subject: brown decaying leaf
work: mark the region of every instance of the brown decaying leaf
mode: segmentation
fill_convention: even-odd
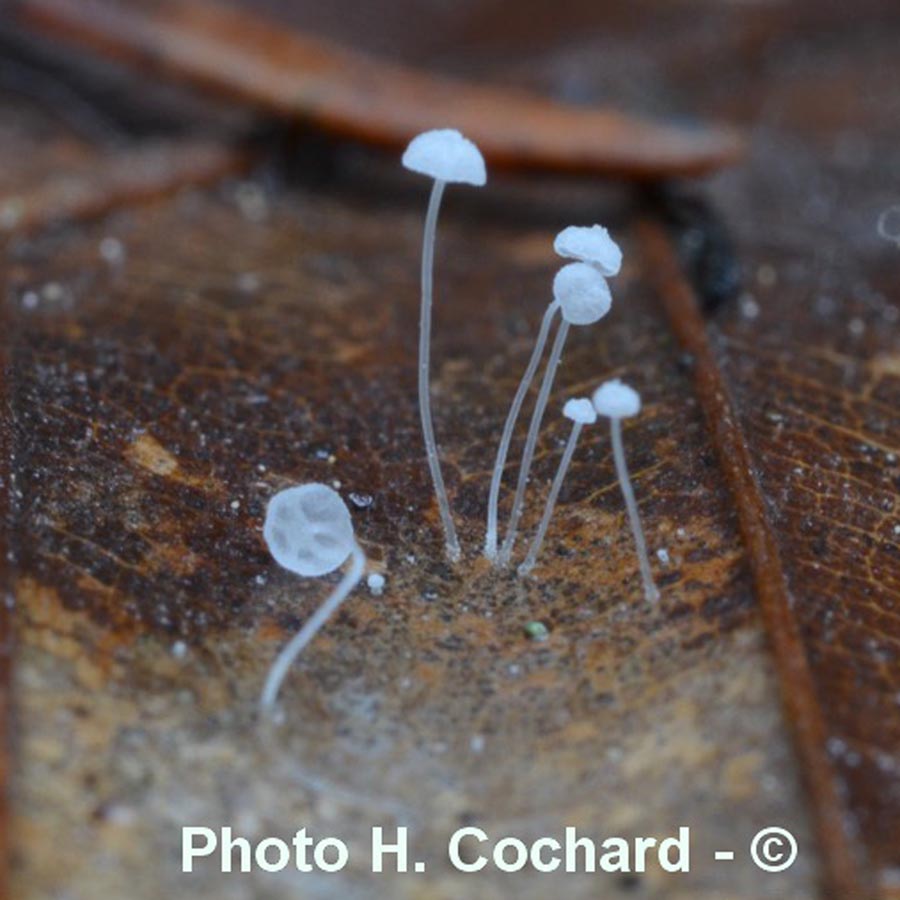
[[[895,270],[882,247],[879,253],[852,229],[858,224],[849,217],[867,209],[873,222],[879,199],[885,198],[885,168],[871,168],[867,188],[860,168],[846,154],[859,158],[859,142],[841,144],[841,154],[831,169],[824,165],[836,136],[851,123],[857,129],[881,128],[879,139],[872,138],[869,150],[877,160],[888,158],[877,150],[892,147],[890,131],[877,119],[878,104],[854,105],[852,117],[847,115],[847,104],[830,102],[827,108],[815,105],[816,97],[835,94],[822,89],[824,79],[849,97],[878,97],[870,82],[877,70],[878,55],[870,52],[857,71],[849,70],[823,49],[814,58],[816,64],[782,71],[777,60],[759,81],[758,94],[774,95],[777,84],[780,108],[786,111],[791,127],[803,135],[804,144],[794,143],[787,152],[777,141],[760,140],[751,174],[716,190],[724,208],[730,209],[743,229],[741,248],[756,283],[753,290],[763,302],[747,317],[739,312],[722,317],[723,333],[712,342],[752,454],[769,515],[774,525],[796,616],[809,649],[809,660],[829,733],[827,746],[839,769],[852,816],[845,828],[845,837],[853,840],[858,832],[870,853],[871,872],[883,896],[893,896],[892,872],[896,870],[897,820],[896,779],[890,767],[895,757],[898,716],[890,658],[895,639],[891,613],[897,592],[896,542],[892,517],[897,490],[896,471],[889,460],[897,447],[896,420],[898,374],[896,332],[889,317],[896,291]],[[121,797],[130,784],[144,803],[148,791],[141,792],[132,772],[122,779],[121,744],[145,743],[137,766],[146,778],[168,783],[170,797],[183,788],[178,775],[191,765],[199,746],[214,750],[230,764],[223,770],[229,775],[249,774],[233,750],[235,734],[228,731],[227,719],[215,719],[221,729],[212,737],[200,735],[188,724],[193,708],[166,709],[166,702],[175,697],[185,679],[171,660],[159,656],[160,637],[151,637],[143,645],[128,642],[141,631],[128,619],[149,603],[141,590],[118,618],[109,614],[135,585],[128,580],[108,592],[109,602],[105,608],[92,597],[101,590],[100,584],[85,580],[89,588],[72,588],[69,580],[58,573],[67,566],[90,569],[98,564],[92,556],[54,559],[51,546],[48,562],[40,548],[34,558],[43,559],[37,580],[34,572],[25,571],[20,594],[28,612],[24,634],[30,647],[24,668],[23,708],[38,709],[48,685],[65,686],[65,695],[46,699],[49,708],[58,710],[62,721],[71,721],[72,715],[85,717],[86,724],[78,731],[79,747],[101,748],[114,771],[101,777],[107,796]],[[34,821],[29,824],[25,873],[23,883],[54,887],[56,860],[37,854],[38,837],[60,833],[58,817],[63,810],[78,824],[77,839],[84,848],[99,837],[137,847],[128,837],[128,818],[138,808],[157,824],[166,820],[165,797],[153,810],[114,803],[94,807],[94,824],[86,827],[89,797],[82,794],[77,780],[85,778],[97,785],[97,766],[53,758],[53,746],[59,743],[60,726],[32,719],[25,722],[27,746],[44,750],[34,754],[35,763],[23,775],[23,793],[34,799]],[[749,719],[741,719],[737,743],[749,737],[758,742],[772,725],[759,718],[770,693],[752,678],[760,656],[743,645],[736,653],[734,643],[727,643],[707,644],[702,656],[706,663],[725,665],[727,674],[719,682],[707,671],[680,691],[681,696],[702,690],[701,698],[716,700],[714,688],[738,690]],[[200,693],[223,716],[232,701],[215,693],[224,684],[249,699],[249,683],[261,672],[263,662],[250,656],[258,650],[258,634],[243,643],[222,642],[221,635],[201,642],[206,663],[188,662],[189,673],[206,672],[207,683]],[[187,484],[202,484],[208,479],[208,472],[188,472],[173,448],[145,434],[130,442],[120,457],[135,469],[166,481],[176,472],[187,478]],[[853,187],[854,195],[823,228],[798,227],[793,218],[824,184],[833,192],[829,178]],[[27,270],[18,261],[10,270],[17,277],[71,277],[79,266],[77,248],[68,267],[56,260],[51,267],[45,258],[56,246],[46,243],[44,251],[36,254]],[[180,768],[165,769],[163,761],[173,750],[161,738],[164,726],[173,724],[189,732],[194,741],[186,741],[180,752],[187,755]],[[109,680],[123,687],[127,703],[114,708],[109,690],[104,692],[107,702],[86,712],[79,683],[105,689]],[[64,315],[53,315],[62,334],[55,348],[59,354],[67,341],[86,340],[77,315],[70,310]],[[201,304],[212,321],[245,322],[242,314],[227,314],[232,294],[213,291],[213,302]],[[511,255],[518,265],[549,237],[549,232],[519,241],[507,231],[493,238],[501,244],[509,240],[516,248]],[[170,689],[155,709],[146,694],[128,694],[128,686],[150,681],[158,687],[164,671],[171,672]],[[667,671],[654,660],[644,672],[647,680],[630,681],[629,673],[613,675],[617,684],[645,685],[632,699],[646,700],[648,686]],[[343,655],[348,633],[354,634],[352,611],[348,606],[346,617],[336,623],[335,643],[322,649],[323,656],[333,649]],[[647,726],[653,716],[646,715],[640,723],[651,734],[677,738],[679,733],[667,711],[653,708],[663,725]],[[760,881],[745,872],[726,886],[736,896],[758,896]],[[232,678],[207,678],[212,660],[233,660],[237,657],[243,666]],[[226,794],[221,803],[226,815],[249,796],[259,801],[259,784]],[[143,889],[151,875],[136,864],[110,874],[109,879],[123,878]],[[61,585],[65,602],[72,605],[80,589],[88,590],[89,608],[82,612],[65,612],[57,601]],[[721,710],[714,703],[712,709],[703,709],[701,734],[721,725]],[[25,533],[47,546],[47,523],[38,516]],[[42,386],[64,390],[64,374],[44,368]],[[802,872],[794,872],[788,894],[796,898],[810,890]],[[158,272],[171,272],[170,250],[160,245],[156,254]],[[545,747],[539,759],[552,768],[566,750]],[[107,349],[124,346],[131,331],[107,333]],[[759,763],[735,756],[727,767],[730,772],[743,772]],[[761,773],[783,764],[777,746],[773,756],[763,754]],[[27,363],[36,332],[30,330],[17,345]],[[329,698],[315,697],[316,687],[306,682],[307,701],[328,710]],[[698,648],[691,644],[671,659],[680,666],[695,656]],[[148,824],[138,827],[153,842],[166,841],[163,831]],[[489,287],[488,280],[469,285],[470,273],[456,285],[470,292]],[[142,215],[143,227],[156,236],[172,223],[164,215],[154,230]],[[577,750],[596,754],[601,737],[593,732],[588,742]],[[296,746],[307,752],[318,740],[320,749],[327,743],[315,734]],[[809,263],[811,256],[818,266],[797,279],[798,260]],[[658,784],[651,778],[639,789],[637,781],[627,781],[646,803],[644,791]],[[338,698],[355,701],[354,712],[359,712],[360,695],[338,689]],[[123,736],[120,724],[126,718],[139,723],[138,730]],[[135,359],[124,380],[141,381],[140,367]],[[65,427],[57,421],[55,442],[66,448]],[[156,559],[183,560],[182,554],[167,552],[164,546]],[[608,785],[616,800],[621,799],[624,781]],[[637,319],[630,338],[643,334],[646,320]],[[142,571],[148,551],[140,548],[135,573]],[[295,770],[289,773],[309,786],[316,780]],[[134,672],[127,672],[121,659],[144,664]],[[754,686],[760,704],[748,703],[747,687]],[[100,648],[95,661],[83,653],[85,645]],[[737,750],[726,743],[717,748],[718,758]],[[460,357],[470,353],[471,345],[458,344],[455,349]],[[348,807],[365,801],[358,796],[344,799]],[[351,364],[357,361],[356,351],[343,349]],[[783,897],[786,884],[768,882]],[[79,681],[71,682],[65,666],[70,664]],[[715,802],[697,817],[714,822],[716,815],[705,815]],[[723,815],[723,828],[741,828]],[[44,575],[57,595],[39,585]],[[627,547],[615,560],[627,566]],[[691,896],[702,896],[703,887],[690,886]],[[568,526],[559,532],[568,541],[574,533]],[[46,423],[45,436],[54,437],[53,422]],[[38,388],[17,396],[39,398]],[[812,288],[821,282],[824,297],[816,296]],[[130,323],[139,331],[145,324],[141,317]],[[99,315],[86,321],[98,326],[105,322]],[[729,502],[717,483],[723,510]],[[84,507],[94,503],[90,484]],[[83,238],[89,243],[103,232],[99,230]],[[215,377],[204,400],[215,395]],[[463,368],[464,384],[469,385],[473,377]],[[55,783],[46,779],[51,771],[60,775]],[[413,446],[415,432],[411,425],[407,437]],[[585,489],[584,480],[573,486],[573,492]],[[249,752],[243,763],[260,761]],[[161,276],[156,283],[171,286],[172,282]],[[199,783],[192,798],[205,794]],[[119,460],[116,451],[107,454],[108,460]],[[507,748],[516,760],[519,747]],[[397,273],[409,263],[394,263]],[[158,560],[151,568],[152,572],[164,567]],[[474,255],[483,253],[480,245],[470,251]],[[342,716],[330,718],[337,725],[342,724]],[[669,794],[669,809],[678,806]],[[669,747],[684,746],[676,738]],[[660,402],[673,403],[669,393]],[[42,314],[63,312],[44,308]],[[29,495],[36,496],[39,488],[33,486]],[[611,613],[600,612],[605,623]],[[748,801],[740,799],[742,814]],[[336,295],[351,290],[346,284]],[[444,376],[457,377],[450,368]],[[310,589],[310,607],[316,602]],[[788,329],[783,320],[790,312]],[[353,748],[352,738],[343,746]],[[743,102],[754,103],[752,94]],[[527,781],[529,788],[541,782]],[[589,727],[585,716],[581,727]],[[790,796],[783,801],[790,808]]]
[[[532,837],[569,823],[596,833],[660,833],[690,820],[696,853],[709,857],[720,842],[742,847],[760,820],[785,822],[809,845],[733,516],[677,353],[641,274],[640,248],[623,232],[630,263],[615,285],[621,306],[604,327],[574,334],[542,449],[527,525],[533,528],[564,430],[556,406],[609,374],[625,375],[645,390],[648,413],[627,430],[630,459],[652,546],[667,548],[672,564],[656,568],[666,598],[657,613],[641,603],[638,573],[604,431],[596,429],[579,452],[536,578],[495,575],[478,557],[488,470],[497,432],[555,270],[549,226],[480,223],[450,199],[440,238],[435,390],[438,432],[467,550],[466,566],[447,568],[420,448],[415,400],[416,256],[423,210],[383,199],[353,202],[338,192],[303,190],[263,201],[232,189],[184,198],[16,246],[11,271],[17,497],[16,575],[21,647],[18,681],[22,732],[16,784],[17,886],[25,896],[89,888],[96,897],[154,897],[179,891],[177,848],[183,821],[233,822],[255,834],[280,833],[305,823],[348,839],[357,861],[347,875],[303,883],[322,896],[366,889],[366,829],[373,823],[409,822],[432,876],[379,882],[394,896],[469,896],[472,884],[446,867],[445,836],[464,821]],[[372,505],[353,508],[357,533],[388,582],[382,599],[358,592],[318,638],[285,687],[288,728],[272,741],[254,730],[252,711],[266,667],[279,646],[323,596],[328,584],[295,579],[272,564],[258,533],[265,500],[278,486],[311,479],[339,480],[343,496],[370,495]],[[727,871],[701,865],[683,884],[692,896],[759,897],[757,873],[745,858]],[[542,882],[485,875],[480,896],[544,896]],[[206,875],[191,883],[196,897],[246,895],[247,880]],[[811,855],[773,884],[799,898],[813,896]],[[127,256],[118,271],[97,258],[96,245],[108,234],[122,241]],[[19,305],[24,293],[50,280],[65,288],[29,309]],[[594,896],[599,875],[566,880],[567,897]],[[530,643],[521,629],[532,618],[549,624],[549,642]],[[646,875],[647,895],[666,896],[666,878]],[[290,896],[296,885],[266,880],[274,896]]]
[[[617,111],[568,106],[521,92],[440,79],[427,73],[378,60],[264,21],[257,15],[202,0],[128,4],[92,0],[17,0],[13,8],[31,25],[125,59],[154,74],[185,79],[256,106],[268,112],[306,122],[338,135],[398,148],[420,131],[451,123],[477,142],[491,163],[510,167],[606,174],[641,180],[704,174],[734,161],[741,153],[741,140],[725,127],[699,126],[692,128],[653,122]]]
[[[734,495],[740,526],[763,618],[769,635],[783,693],[783,701],[801,759],[801,772],[816,811],[814,817],[829,887],[835,896],[847,898],[871,893],[870,874],[848,844],[845,833],[847,808],[828,753],[827,729],[799,629],[794,617],[776,533],[767,516],[764,500],[753,470],[753,459],[710,342],[693,287],[685,279],[669,235],[657,224],[647,221],[640,226],[649,267],[673,331],[685,352],[690,356],[697,396],[704,410],[721,467]]]
[[[167,140],[98,154],[78,166],[70,165],[62,172],[56,172],[31,185],[19,185],[0,196],[0,233],[21,235],[71,220],[81,221],[99,217],[117,208],[154,200],[188,186],[207,184],[242,173],[249,167],[250,155],[243,149],[194,140]]]
[[[715,186],[719,204],[740,211],[733,217],[748,287],[740,302],[717,318],[711,340],[751,455],[769,520],[777,540],[793,618],[801,635],[826,731],[826,748],[849,813],[842,826],[847,841],[865,849],[865,871],[882,897],[897,898],[900,865],[900,723],[897,608],[900,595],[900,331],[899,255],[896,246],[878,238],[878,214],[897,200],[896,151],[900,137],[896,106],[898,20],[883,14],[883,27],[819,39],[810,57],[787,57],[771,65],[757,90],[778,100],[758,138],[746,169]]]

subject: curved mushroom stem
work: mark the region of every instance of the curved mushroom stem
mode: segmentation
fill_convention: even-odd
[[[543,515],[524,562],[518,567],[518,575],[526,575],[534,566],[542,546],[558,497],[561,487],[575,451],[584,423],[575,421],[573,425],[558,468],[550,489]]]
[[[361,580],[366,564],[365,554],[355,541],[351,554],[351,564],[334,591],[281,651],[269,669],[260,698],[260,709],[265,714],[271,714],[273,710],[282,684],[290,668],[302,650],[309,644],[326,621],[345,599]]]
[[[419,344],[418,389],[420,415],[428,464],[435,490],[440,517],[444,528],[447,554],[452,562],[460,560],[461,552],[442,475],[432,420],[430,392],[430,349],[433,282],[433,263],[436,225],[445,183],[441,180],[435,180],[430,197],[424,229],[421,278],[421,310]]]
[[[560,324],[554,341],[532,417],[521,462],[517,485],[506,535],[498,557],[499,566],[508,566],[517,534],[518,524],[522,514],[530,467],[533,459],[540,427],[549,397],[556,371],[559,364],[569,328],[569,324],[564,318]]]
[[[553,300],[544,313],[536,343],[524,374],[519,384],[507,417],[499,444],[492,477],[488,502],[487,525],[484,552],[488,559],[493,560],[497,557],[498,531],[498,505],[501,482],[511,440],[522,405],[536,373],[554,317],[559,307],[559,303]]]
[[[618,478],[624,498],[632,532],[636,546],[645,597],[648,602],[653,603],[659,599],[659,592],[655,585],[650,567],[647,549],[638,509],[626,464],[621,432],[621,419],[613,417],[610,421],[614,460]]]

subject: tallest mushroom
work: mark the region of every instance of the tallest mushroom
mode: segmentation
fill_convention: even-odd
[[[461,552],[442,475],[432,420],[430,394],[430,346],[433,280],[433,265],[436,225],[443,192],[447,183],[465,183],[482,187],[486,182],[486,171],[483,157],[475,144],[454,129],[439,129],[425,132],[415,137],[408,146],[402,157],[404,167],[434,179],[425,222],[422,258],[418,382],[419,408],[428,463],[436,494],[439,511],[444,530],[448,557],[454,562],[460,559]]]

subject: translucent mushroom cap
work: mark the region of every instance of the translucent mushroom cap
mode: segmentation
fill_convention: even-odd
[[[641,408],[641,398],[637,391],[618,379],[613,379],[602,384],[594,392],[592,396],[593,406],[600,415],[618,419],[630,417],[639,413]]]
[[[406,168],[444,182],[466,183],[482,187],[486,182],[486,170],[484,160],[477,146],[455,129],[437,129],[424,132],[413,138],[403,154],[402,163]]]
[[[267,507],[263,533],[270,552],[278,564],[300,576],[317,577],[336,570],[349,556],[355,544],[352,522],[348,508],[337,492],[322,483],[309,483],[280,491],[271,498]]]
[[[565,404],[563,410],[563,415],[574,422],[581,424],[592,424],[596,422],[597,417],[597,413],[591,401],[587,398],[574,398],[568,400]]]
[[[599,225],[587,226],[569,226],[558,234],[554,242],[554,249],[558,255],[590,264],[597,268],[604,276],[611,277],[617,275],[621,269],[622,253],[618,245],[611,237],[606,229]]]
[[[561,307],[563,318],[571,324],[578,325],[586,325],[594,323],[607,314],[611,307],[612,297],[606,280],[593,266],[578,262],[565,265],[556,274],[553,284],[554,297]]]

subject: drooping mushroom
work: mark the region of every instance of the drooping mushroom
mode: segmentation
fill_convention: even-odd
[[[610,418],[612,445],[615,465],[637,551],[644,592],[647,601],[652,603],[659,599],[659,592],[655,585],[650,567],[646,543],[638,509],[627,468],[621,432],[621,420],[638,414],[642,406],[639,393],[617,378],[603,383],[592,395],[592,402],[597,413]]]
[[[322,626],[360,581],[366,567],[366,558],[355,538],[349,510],[337,492],[322,483],[308,483],[280,491],[271,498],[267,507],[263,534],[268,547],[276,562],[290,571],[305,577],[318,577],[332,572],[350,558],[352,563],[333,592],[282,650],[270,667],[260,699],[262,713],[272,713],[282,683],[293,662],[314,637]]]
[[[596,423],[597,413],[589,398],[568,399],[563,409],[563,415],[572,421],[572,428],[561,458],[560,463],[550,489],[541,520],[525,559],[518,569],[519,575],[524,575],[531,571],[535,564],[540,551],[566,474],[573,458],[581,431],[585,425]]]
[[[475,144],[453,129],[437,129],[420,134],[411,141],[403,155],[402,162],[407,169],[426,175],[434,179],[426,216],[423,241],[421,280],[421,304],[418,375],[419,407],[428,464],[435,489],[440,517],[444,528],[447,554],[452,561],[458,561],[461,551],[444,484],[433,427],[430,396],[430,344],[433,286],[433,262],[436,225],[443,192],[447,183],[464,183],[480,186],[486,184],[486,171],[483,158]]]
[[[606,279],[593,267],[585,263],[577,262],[565,265],[556,274],[553,285],[554,298],[561,312],[562,320],[556,334],[528,431],[519,470],[518,479],[506,535],[497,558],[500,566],[508,565],[515,542],[529,476],[541,424],[570,325],[588,325],[597,321],[610,311],[612,299]]]

